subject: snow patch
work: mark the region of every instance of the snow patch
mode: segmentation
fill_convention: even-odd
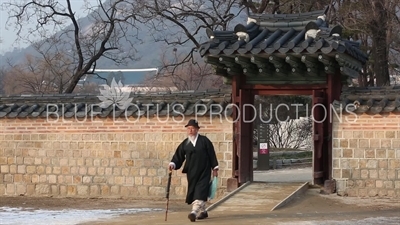
[[[125,214],[132,214],[142,212],[146,212],[159,211],[163,209],[142,208],[120,209],[111,209],[103,210],[105,209],[93,210],[65,209],[66,210],[52,210],[25,208],[20,208],[0,207],[0,224],[3,225],[45,225],[49,224],[56,225],[68,225],[101,220],[105,219],[109,219]]]

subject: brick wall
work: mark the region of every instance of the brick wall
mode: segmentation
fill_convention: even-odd
[[[400,198],[400,113],[370,115],[365,114],[359,115],[346,115],[340,119],[336,117],[333,126],[333,177],[337,182],[337,190],[338,194],[343,195],[365,197],[372,197],[376,196],[383,197],[396,197]]]
[[[34,119],[30,118],[18,119],[4,118],[0,120],[0,196],[14,196],[23,195],[32,196],[111,197],[121,197],[150,198],[165,197],[165,190],[167,178],[167,166],[177,146],[186,136],[185,124],[189,118],[181,122],[174,122],[171,117],[133,119],[128,122],[124,119],[101,118],[97,117],[89,121],[70,119]],[[200,133],[206,135],[213,143],[220,163],[219,184],[221,193],[226,189],[227,178],[231,177],[232,169],[231,161],[232,155],[232,125],[227,119],[203,117],[198,119],[201,127]],[[187,184],[185,175],[180,170],[173,173],[171,189],[171,196],[178,198],[185,198]]]

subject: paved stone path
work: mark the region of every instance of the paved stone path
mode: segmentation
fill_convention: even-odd
[[[226,211],[237,212],[241,212],[245,211],[249,213],[260,213],[272,210],[275,206],[300,187],[303,183],[251,183],[228,199],[215,207],[212,211],[215,212]]]
[[[275,170],[259,171],[255,171],[254,174],[254,181],[275,182],[285,183],[286,182],[312,182],[312,169],[311,167],[307,167],[305,168],[292,168]]]

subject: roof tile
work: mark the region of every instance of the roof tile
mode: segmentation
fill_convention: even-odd
[[[368,59],[367,54],[361,51],[358,43],[341,38],[342,30],[341,26],[330,27],[323,18],[327,10],[321,10],[307,13],[295,14],[264,14],[250,15],[249,17],[256,20],[258,22],[250,22],[247,26],[240,24],[236,25],[234,30],[230,31],[207,31],[210,40],[202,45],[199,49],[201,56],[205,56],[218,57],[222,55],[230,57],[235,57],[235,55],[254,55],[261,54],[268,58],[268,55],[279,54],[323,54],[330,55],[336,52],[348,55],[361,64],[365,64]],[[249,40],[244,43],[244,39],[237,39],[237,31],[248,33]],[[315,33],[316,35],[312,37],[308,36],[307,32]],[[359,72],[361,69],[358,65],[356,69]],[[353,72],[347,76],[354,76]],[[212,60],[207,63],[215,63]],[[315,29],[314,32],[309,30]]]
[[[365,87],[367,88],[353,87],[345,88],[342,92],[340,100],[333,103],[337,111],[352,112],[360,114],[363,113],[373,114],[386,113],[392,112],[396,113],[400,112],[400,86],[389,86],[387,87]]]
[[[133,98],[131,103],[126,110],[112,105],[106,108],[101,108],[99,98],[94,95],[79,95],[73,94],[51,95],[34,95],[0,96],[0,118],[34,118],[39,117],[44,118],[51,117],[82,118],[88,116],[112,117],[139,116],[151,116],[158,115],[163,116],[171,114],[176,116],[183,115],[191,115],[206,110],[207,112],[212,104],[225,104],[231,101],[231,97],[230,90],[210,89],[205,91],[195,91],[163,93],[136,93],[129,96]]]

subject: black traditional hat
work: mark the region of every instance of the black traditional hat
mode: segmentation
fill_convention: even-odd
[[[190,119],[187,124],[186,126],[185,124],[185,127],[192,126],[198,128],[200,128],[198,124],[198,121],[194,119]]]

